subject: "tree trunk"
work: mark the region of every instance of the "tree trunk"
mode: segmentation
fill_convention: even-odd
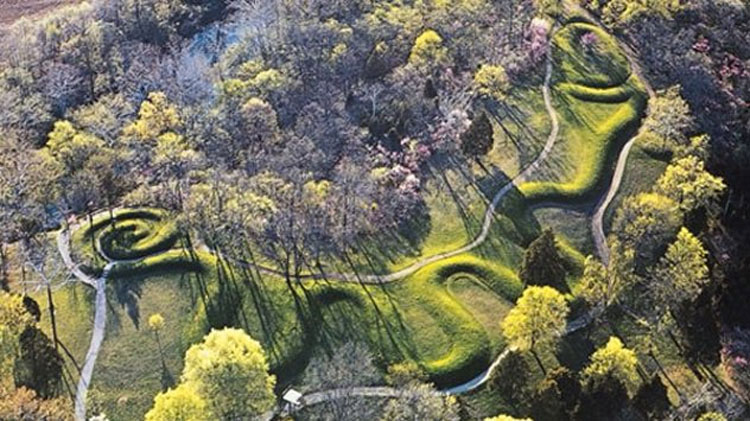
[[[544,376],[548,375],[547,374],[547,372],[540,358],[536,352],[532,347],[530,350],[530,351],[540,368]]]
[[[3,241],[0,245],[0,288],[8,293],[10,291],[9,284],[8,268],[6,248],[6,245]]]
[[[91,211],[86,212],[88,213],[89,226],[91,237],[91,245],[93,250],[93,254],[94,256],[98,256],[98,255],[95,242],[95,234],[93,228],[93,216],[91,212]]]
[[[160,336],[158,330],[156,330],[154,331],[157,343],[159,353],[162,360],[163,362],[163,355],[162,348],[160,340]]]

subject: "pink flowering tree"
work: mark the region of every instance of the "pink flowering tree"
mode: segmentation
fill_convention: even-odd
[[[585,51],[588,53],[592,52],[596,46],[598,42],[598,37],[593,31],[589,31],[585,33],[580,37],[580,42]]]
[[[529,27],[529,35],[528,52],[530,61],[532,65],[538,64],[545,58],[548,53],[549,45],[548,40],[550,28],[549,22],[543,19],[535,18],[532,21]]]
[[[736,391],[745,399],[750,401],[750,330],[737,328],[725,334],[722,339],[723,346],[721,353],[722,365]]]
[[[461,136],[470,126],[471,121],[467,112],[462,109],[454,109],[448,113],[438,121],[436,125],[432,128],[430,136],[432,145],[435,150],[446,151],[452,151],[457,150]]]

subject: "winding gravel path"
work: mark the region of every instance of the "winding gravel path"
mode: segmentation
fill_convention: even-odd
[[[501,202],[511,191],[530,179],[550,154],[556,142],[559,132],[559,121],[551,99],[551,80],[553,67],[551,57],[547,61],[546,74],[543,89],[544,102],[551,121],[551,129],[544,148],[533,162],[528,165],[525,169],[502,187],[495,195],[485,212],[482,227],[479,233],[472,242],[458,249],[426,257],[401,270],[385,275],[372,274],[368,275],[360,275],[352,273],[325,273],[305,274],[298,276],[302,279],[324,279],[367,284],[382,284],[394,282],[402,279],[433,263],[471,251],[483,244],[488,237],[496,211]],[[259,270],[264,273],[280,276],[285,276],[281,271],[246,261],[241,261],[230,259],[233,263]]]
[[[86,399],[90,383],[93,375],[93,371],[104,336],[106,325],[106,279],[111,269],[115,263],[111,262],[105,267],[99,278],[93,278],[81,270],[79,266],[73,262],[70,251],[70,229],[63,229],[58,233],[57,240],[58,249],[66,266],[79,281],[95,289],[96,293],[95,300],[95,306],[94,323],[90,345],[84,361],[76,391],[75,402],[75,418],[79,421],[86,421]]]
[[[605,266],[609,266],[611,255],[604,230],[603,223],[604,217],[609,206],[616,196],[621,186],[630,152],[641,132],[643,126],[642,125],[637,134],[630,139],[624,146],[619,155],[614,174],[608,190],[597,205],[593,214],[591,224],[592,234],[597,254],[600,258]],[[618,42],[618,44],[625,54],[631,67],[632,73],[637,76],[644,85],[649,98],[655,97],[655,92],[647,78],[646,78],[633,50],[625,42]],[[580,13],[582,13],[603,30],[607,31],[607,28],[594,16],[586,10],[576,4],[573,7]]]
[[[94,367],[105,335],[107,317],[106,298],[106,280],[113,267],[119,263],[134,263],[146,259],[149,255],[140,259],[126,260],[113,260],[102,251],[101,245],[98,239],[95,245],[96,250],[108,262],[99,278],[94,278],[82,271],[79,265],[74,262],[70,250],[70,233],[76,230],[77,226],[65,228],[58,233],[57,240],[58,250],[66,266],[78,280],[95,290],[95,304],[94,323],[91,340],[84,362],[76,390],[75,403],[75,420],[80,421],[86,421],[86,401],[88,391],[93,374]]]
[[[339,281],[372,284],[390,283],[404,278],[433,263],[471,251],[484,243],[489,235],[496,211],[501,202],[511,191],[530,179],[548,157],[556,143],[559,133],[559,120],[551,100],[552,61],[548,54],[543,92],[545,107],[551,122],[551,130],[543,149],[534,161],[498,191],[487,208],[480,232],[472,242],[458,249],[424,258],[401,270],[385,275],[364,275],[337,273],[302,275],[303,279],[334,279]],[[106,324],[106,279],[112,267],[118,263],[104,256],[109,262],[98,279],[86,274],[73,262],[70,251],[70,229],[63,229],[58,235],[57,241],[59,252],[68,268],[77,279],[96,290],[94,325],[91,342],[89,347],[76,391],[75,412],[76,420],[86,421],[86,398],[94,367],[104,336]],[[625,146],[620,154],[614,176],[608,192],[598,204],[592,219],[592,229],[597,252],[606,265],[609,261],[609,251],[603,229],[603,216],[620,187],[629,154],[635,138],[633,138]],[[302,406],[309,406],[347,396],[394,398],[404,396],[404,390],[387,387],[358,387],[347,389],[338,389],[312,393],[304,397]],[[440,392],[444,394],[458,394],[470,391],[484,384],[489,378],[494,370],[511,352],[513,348],[506,348],[484,372],[468,382]],[[586,314],[568,323],[564,334],[570,334],[588,325],[592,317]],[[269,274],[284,275],[281,271],[247,262],[235,262]],[[633,68],[640,73],[631,51],[626,49]],[[649,85],[649,95],[654,95]]]
[[[339,281],[372,284],[380,284],[398,281],[435,262],[471,251],[484,243],[489,234],[496,211],[502,200],[515,188],[530,178],[539,168],[549,155],[558,137],[559,131],[559,121],[551,99],[552,61],[548,57],[543,92],[545,106],[551,120],[551,130],[544,148],[536,159],[519,174],[499,190],[486,210],[481,231],[472,242],[458,249],[424,258],[408,267],[387,275],[363,275],[338,273],[302,275],[302,279],[334,279]],[[86,421],[86,399],[95,364],[104,336],[106,324],[106,279],[112,267],[119,262],[101,254],[109,262],[99,278],[94,278],[83,272],[77,264],[73,262],[70,250],[70,232],[74,231],[73,227],[60,231],[57,238],[58,250],[68,268],[78,280],[96,290],[94,325],[90,346],[86,356],[76,393],[75,410],[76,420]],[[505,350],[484,373],[467,383],[453,388],[451,393],[459,393],[470,390],[484,383],[494,369],[509,352]],[[283,275],[280,271],[252,263],[234,262],[251,267],[265,273]],[[362,388],[361,393],[376,393],[389,388],[378,388],[373,392],[366,388]],[[314,396],[333,396],[328,391]],[[100,244],[96,244],[97,251],[101,252]],[[393,393],[404,393],[392,388]]]

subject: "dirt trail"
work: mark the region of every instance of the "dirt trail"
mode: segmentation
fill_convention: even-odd
[[[82,0],[0,0],[0,27],[12,24],[20,18],[25,17],[33,19],[51,11],[56,8],[67,5],[78,3]]]
[[[86,399],[90,383],[93,375],[93,371],[104,336],[106,325],[106,279],[114,263],[109,263],[98,278],[93,278],[82,271],[78,265],[73,262],[70,250],[70,235],[71,229],[63,229],[58,233],[57,240],[58,250],[65,264],[77,279],[96,290],[94,323],[90,345],[84,361],[76,391],[75,402],[75,418],[79,421],[86,421]]]

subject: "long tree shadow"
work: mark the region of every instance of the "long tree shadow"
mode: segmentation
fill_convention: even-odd
[[[147,278],[141,277],[127,277],[121,278],[110,279],[106,286],[108,288],[121,308],[125,310],[125,312],[137,330],[140,328],[140,313],[139,302],[143,293],[143,284]]]

